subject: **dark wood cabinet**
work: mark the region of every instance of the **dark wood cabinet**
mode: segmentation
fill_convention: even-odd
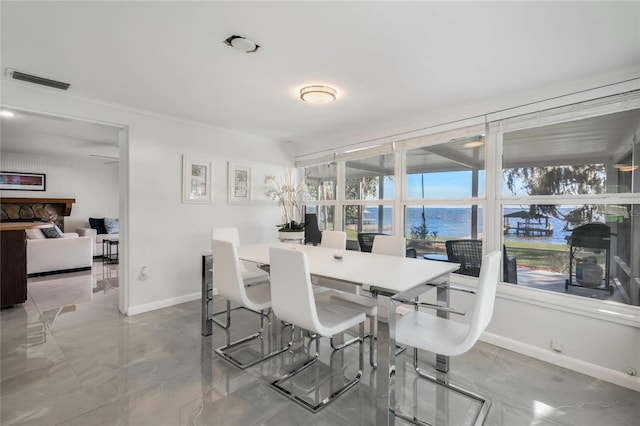
[[[53,227],[52,223],[15,222],[11,223],[0,223],[0,304],[2,308],[10,307],[19,303],[24,303],[27,299],[27,252],[26,229]]]
[[[27,296],[27,275],[26,252],[26,238],[24,230],[2,230],[0,233],[0,282],[1,288],[0,303],[3,308],[9,307],[19,303],[25,303]]]

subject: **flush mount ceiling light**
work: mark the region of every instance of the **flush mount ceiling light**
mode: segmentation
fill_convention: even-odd
[[[330,87],[321,85],[310,85],[312,86],[307,86],[300,89],[300,98],[304,101],[309,103],[318,104],[323,104],[331,102],[335,100],[337,94],[336,90]]]
[[[242,51],[246,53],[253,53],[257,51],[260,47],[259,45],[243,36],[233,35],[224,40],[224,43],[233,48],[237,50]]]
[[[637,170],[639,167],[640,166],[636,165],[618,164],[614,164],[614,167],[618,169],[623,172],[628,172]]]
[[[469,142],[464,144],[463,147],[468,148],[476,148],[484,145],[484,142],[481,140],[474,140],[476,141]]]

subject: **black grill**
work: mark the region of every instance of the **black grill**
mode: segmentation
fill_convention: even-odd
[[[608,225],[601,223],[588,223],[575,228],[574,228],[571,235],[568,239],[569,243],[575,247],[585,247],[597,249],[608,249],[610,246],[611,233]]]

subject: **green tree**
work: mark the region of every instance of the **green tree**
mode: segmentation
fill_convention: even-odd
[[[588,165],[576,165],[514,168],[505,170],[503,174],[508,188],[515,195],[519,195],[523,189],[528,195],[565,195],[598,194],[604,192],[606,179],[605,168],[604,164],[592,164]],[[559,211],[556,205],[530,205],[530,213],[551,215],[562,220],[573,226],[592,221],[600,214],[598,206],[588,205],[581,206],[566,214]]]
[[[378,177],[362,177],[360,178],[347,178],[345,186],[345,199],[352,200],[365,199],[369,197],[373,198],[377,197],[379,181]],[[348,223],[352,221],[357,221],[360,216],[360,206],[348,205],[345,209],[345,218]]]
[[[433,239],[437,238],[438,232],[436,231],[429,231],[429,230],[425,223],[417,226],[412,226],[411,229],[410,234],[412,238],[425,240],[426,239],[433,238]]]

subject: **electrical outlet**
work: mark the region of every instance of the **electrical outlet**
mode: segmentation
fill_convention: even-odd
[[[558,353],[562,353],[563,349],[562,345],[560,341],[556,339],[552,339],[551,342],[551,349],[556,352]]]
[[[144,266],[140,268],[139,277],[138,279],[141,281],[147,280],[147,279],[149,276],[149,272],[148,267]]]

